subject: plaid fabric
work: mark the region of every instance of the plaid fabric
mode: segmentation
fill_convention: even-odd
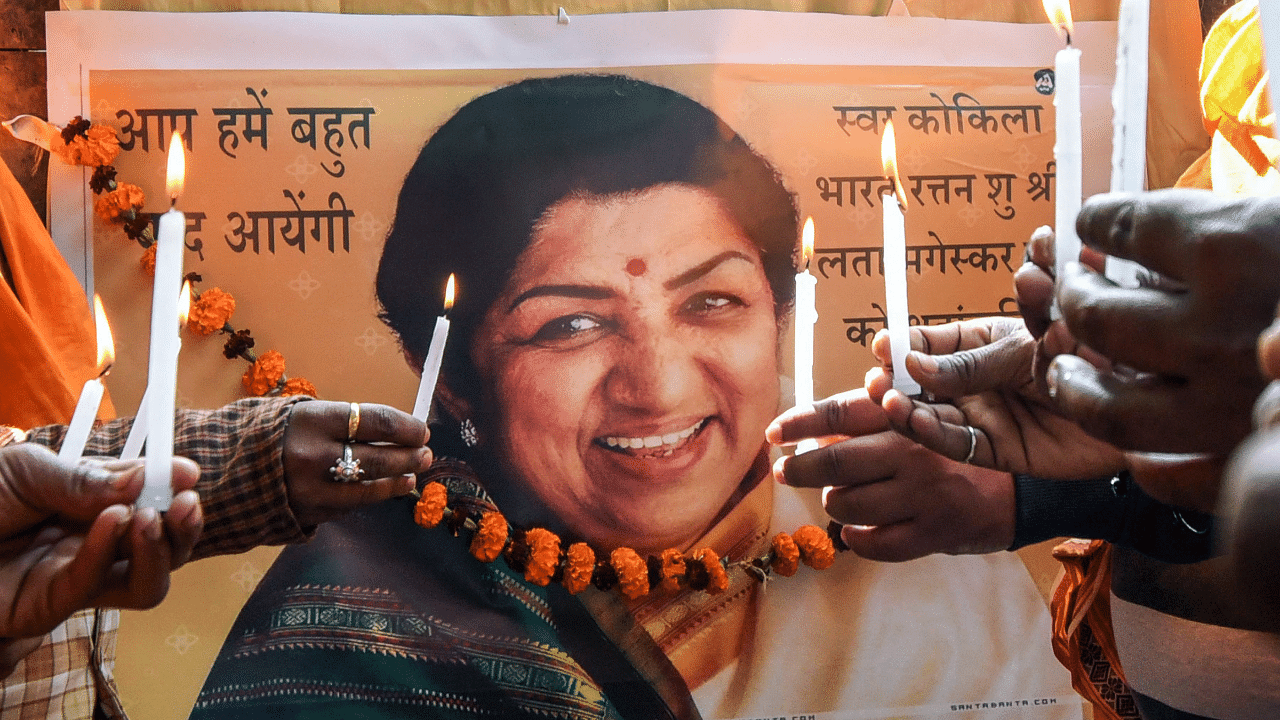
[[[289,510],[283,471],[283,438],[292,404],[305,398],[245,399],[216,410],[182,410],[176,415],[174,454],[192,459],[202,468],[198,487],[206,524],[191,558],[243,552],[259,545],[306,541],[313,529],[302,528]],[[92,720],[96,707],[103,717],[122,720],[125,716],[113,678],[118,612],[114,610],[80,611],[48,635],[42,645],[25,658],[0,686],[0,720]],[[125,417],[96,427],[87,445],[87,455],[119,456],[133,421]],[[47,426],[30,431],[27,440],[57,449],[65,432],[64,426]]]

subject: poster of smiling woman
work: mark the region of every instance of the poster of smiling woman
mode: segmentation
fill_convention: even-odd
[[[893,122],[906,211],[909,314],[916,325],[1015,311],[1010,282],[1032,229],[1051,221],[1054,201],[1052,30],[1046,27],[715,11],[574,18],[298,18],[275,15],[169,16],[64,13],[51,24],[50,45],[77,46],[81,64],[50,71],[54,104],[115,128],[122,142],[117,175],[161,199],[166,136],[177,130],[187,151],[185,268],[238,300],[232,326],[252,329],[258,353],[275,350],[326,399],[380,402],[410,410],[450,274],[457,285],[430,428],[437,465],[420,479],[446,486],[453,518],[430,530],[415,524],[412,497],[373,506],[321,527],[311,543],[200,564],[182,572],[172,600],[156,614],[125,616],[119,672],[136,717],[191,712],[194,718],[308,717],[815,718],[1081,718],[1082,708],[1050,650],[1046,603],[1020,557],[1010,552],[882,564],[840,552],[827,568],[765,573],[780,531],[809,548],[802,526],[827,527],[819,492],[776,484],[764,428],[794,401],[793,326],[803,220],[815,220],[816,396],[856,387],[873,361],[868,346],[885,319],[881,138]],[[123,413],[136,406],[145,382],[149,279],[138,263],[139,246],[84,207],[79,177],[56,179],[55,205],[87,230],[94,281],[120,338],[111,389]],[[213,407],[242,395],[243,364],[223,358],[224,336],[185,338],[180,365],[179,402]],[[1112,25],[1087,23],[1076,34],[1085,52],[1086,123],[1095,130],[1107,122]],[[507,558],[483,563],[468,542],[500,510]],[[538,553],[551,536],[573,551],[537,576]],[[1085,158],[1105,157],[1105,133],[1093,133]],[[1086,167],[1086,185],[1100,186],[1106,167]]]

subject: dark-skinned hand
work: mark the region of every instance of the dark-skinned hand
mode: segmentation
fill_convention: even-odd
[[[912,350],[907,357],[907,370],[936,401],[916,400],[892,389],[891,349],[888,332],[877,333],[872,350],[883,365],[868,372],[866,388],[872,400],[880,402],[892,426],[902,434],[949,458],[997,470],[1065,480],[1111,475],[1127,466],[1124,455],[1116,448],[1089,436],[1074,422],[1060,415],[1033,379],[1031,368],[1038,345],[1020,319],[993,316],[943,325],[910,328]]]
[[[1076,219],[1081,241],[1097,251],[1137,261],[1165,280],[1159,287],[1123,288],[1081,265],[1070,265],[1059,280],[1057,296],[1067,330],[1082,344],[1135,373],[1105,373],[1082,359],[1066,356],[1056,358],[1047,375],[1057,406],[1095,436],[1129,450],[1177,453],[1206,453],[1224,457],[1251,431],[1251,408],[1268,381],[1258,368],[1255,347],[1260,333],[1270,323],[1280,296],[1280,198],[1226,198],[1206,191],[1179,189],[1134,195],[1114,194],[1090,198]]]
[[[191,461],[175,457],[172,468],[174,497],[169,511],[162,516],[152,509],[133,510],[131,506],[141,492],[144,481],[143,461],[103,461],[87,458],[73,464],[61,460],[47,449],[30,443],[0,448],[0,674],[8,676],[14,664],[40,643],[41,638],[77,610],[94,607],[144,609],[156,606],[168,592],[170,572],[186,562],[204,525],[195,486],[200,470]]]
[[[347,439],[350,403],[313,400],[294,404],[284,438],[284,469],[290,507],[301,526],[308,527],[338,516],[354,508],[406,494],[415,489],[414,473],[425,471],[434,460],[426,444],[429,434],[426,424],[409,414],[385,405],[361,403],[358,427],[353,444],[353,455],[364,473],[360,482],[336,482],[330,470],[342,455]]]
[[[827,513],[843,524],[842,539],[858,555],[878,561],[904,561],[936,553],[969,554],[1004,550],[1013,542],[1015,518],[1013,482],[1010,475],[952,461],[892,431],[883,410],[862,390],[853,390],[822,400],[809,407],[793,408],[774,420],[765,433],[773,444],[793,444],[809,437],[821,438],[822,447],[803,454],[781,458],[773,469],[776,480],[797,487],[828,487],[822,499]]]

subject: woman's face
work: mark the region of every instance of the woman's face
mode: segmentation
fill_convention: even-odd
[[[540,222],[507,288],[491,307],[475,338],[475,358],[498,407],[496,436],[487,438],[513,476],[578,536],[609,547],[625,545],[648,550],[687,546],[707,528],[740,484],[763,444],[763,431],[778,409],[777,327],[772,295],[756,248],[709,192],[671,183],[626,196],[568,198],[551,207]]]

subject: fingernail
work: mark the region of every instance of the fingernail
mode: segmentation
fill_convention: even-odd
[[[930,375],[938,373],[939,365],[935,357],[924,353],[914,351],[909,354],[909,357],[914,357],[920,370]]]
[[[146,539],[153,541],[159,540],[161,535],[161,530],[158,512],[153,508],[143,508],[139,514],[139,521],[143,526],[143,534]]]
[[[773,464],[772,473],[775,481],[783,485],[787,484],[784,471],[784,468],[787,458],[786,456],[780,458]]]
[[[777,444],[781,441],[782,431],[781,424],[775,420],[768,425],[765,431],[765,437],[768,442],[772,444]]]
[[[401,494],[407,494],[416,490],[417,484],[416,476],[412,474],[407,474],[402,479],[402,483]]]
[[[127,489],[131,482],[132,478],[130,472],[118,472],[111,478],[110,483],[113,490],[120,491]],[[94,473],[100,472],[107,475],[111,474],[104,470],[99,470]]]
[[[1050,397],[1056,399],[1058,392],[1059,382],[1069,380],[1070,373],[1063,371],[1057,360],[1053,360],[1046,372],[1046,382],[1048,393]]]

